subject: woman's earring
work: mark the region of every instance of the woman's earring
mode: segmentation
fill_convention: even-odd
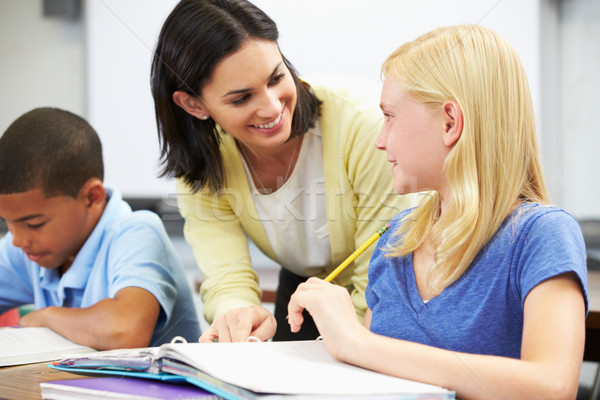
[[[209,118],[208,115],[202,115],[201,118],[201,120],[207,120]]]

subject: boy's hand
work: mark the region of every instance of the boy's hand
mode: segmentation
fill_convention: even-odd
[[[205,331],[199,339],[199,342],[240,342],[244,341],[250,336],[258,337],[262,342],[271,339],[275,333],[277,324],[273,314],[262,306],[251,306],[231,310],[221,316],[213,322],[209,329]]]
[[[19,319],[19,326],[26,327],[42,327],[46,326],[45,321],[44,323],[45,318],[45,314],[47,314],[47,307],[42,309],[36,310],[31,311],[24,315]]]

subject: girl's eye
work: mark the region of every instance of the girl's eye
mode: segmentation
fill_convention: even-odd
[[[43,223],[35,224],[27,224],[28,228],[33,229],[38,229],[42,227],[45,223],[44,221]]]

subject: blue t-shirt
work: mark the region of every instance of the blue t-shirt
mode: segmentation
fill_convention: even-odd
[[[367,305],[372,311],[371,331],[378,334],[460,352],[503,356],[520,358],[523,323],[523,307],[526,296],[536,285],[550,278],[569,271],[575,272],[580,281],[587,309],[587,272],[585,247],[581,231],[576,220],[562,209],[534,204],[526,204],[519,207],[506,219],[497,232],[478,254],[466,272],[437,296],[424,303],[417,289],[411,254],[403,257],[384,257],[383,247],[399,238],[390,233],[396,231],[405,212],[395,217],[388,232],[382,236],[372,257],[369,269],[369,282],[366,292]]]
[[[12,245],[12,237],[9,232],[0,242],[0,313],[16,306],[33,303],[36,309],[52,306],[88,308],[104,298],[113,298],[118,291],[127,287],[140,287],[153,294],[162,308],[150,343],[153,347],[169,341],[175,336],[183,336],[189,341],[197,341],[201,332],[190,286],[183,267],[158,216],[148,211],[133,212],[117,190],[108,189],[109,199],[105,211],[92,232],[78,253],[71,266],[61,277],[57,269],[44,268],[29,260],[22,250]]]

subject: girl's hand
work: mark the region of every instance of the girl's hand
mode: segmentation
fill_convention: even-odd
[[[334,356],[340,358],[340,353],[347,343],[358,334],[368,332],[361,324],[356,314],[349,292],[343,287],[312,277],[300,285],[292,296],[288,305],[288,321],[292,332],[298,332],[303,322],[302,310],[306,309],[314,320],[317,327],[327,346]]]

